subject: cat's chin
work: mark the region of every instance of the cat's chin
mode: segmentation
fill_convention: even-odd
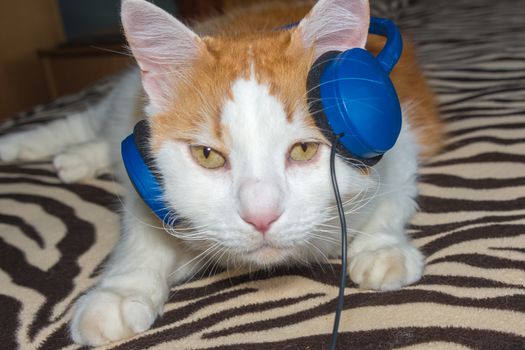
[[[247,263],[251,265],[255,265],[265,267],[276,265],[287,261],[291,254],[290,249],[288,248],[282,248],[266,244],[264,244],[259,247],[249,251],[240,254],[241,259]]]

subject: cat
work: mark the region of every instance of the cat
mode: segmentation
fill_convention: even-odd
[[[121,13],[124,31],[139,68],[122,75],[109,95],[101,102],[85,111],[20,134],[9,135],[0,140],[0,158],[5,161],[30,160],[51,157],[62,182],[74,182],[91,177],[113,164],[128,189],[123,214],[122,236],[103,272],[97,285],[76,302],[70,324],[70,335],[76,343],[96,346],[120,340],[147,330],[162,312],[170,286],[191,279],[210,259],[227,268],[236,267],[265,268],[278,265],[317,261],[339,256],[340,237],[329,171],[330,144],[316,126],[308,110],[306,84],[307,73],[315,59],[327,51],[361,47],[377,53],[384,43],[383,39],[368,34],[370,14],[368,0],[330,0],[271,3],[236,10],[199,23],[191,29],[146,0],[123,0]],[[424,257],[405,235],[405,226],[416,210],[416,178],[419,165],[441,148],[443,129],[433,96],[416,61],[412,47],[407,43],[400,61],[391,75],[403,107],[403,127],[397,143],[376,166],[370,168],[354,167],[339,156],[335,161],[340,190],[345,200],[346,218],[352,239],[349,245],[349,276],[359,287],[380,290],[395,290],[419,280],[424,270]],[[145,115],[149,120],[154,161],[163,181],[165,202],[185,219],[186,226],[163,229],[160,222],[135,193],[121,166],[119,143]],[[285,25],[301,20],[295,28],[282,29]]]

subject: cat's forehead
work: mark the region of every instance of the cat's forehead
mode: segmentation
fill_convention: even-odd
[[[153,134],[157,141],[167,138],[175,138],[194,143],[203,143],[207,140],[207,145],[214,146],[226,152],[227,144],[227,136],[232,137],[231,126],[238,125],[250,120],[262,125],[272,119],[277,123],[293,123],[295,115],[303,117],[302,123],[311,124],[306,116],[306,79],[311,59],[308,52],[298,45],[294,45],[292,37],[289,33],[279,33],[271,36],[246,38],[205,38],[206,48],[193,63],[190,75],[182,81],[174,81],[175,96],[173,105],[168,112],[157,116],[153,120]],[[236,116],[236,122],[232,123],[232,115]]]
[[[230,150],[244,148],[251,144],[257,144],[257,148],[263,149],[265,153],[270,149],[278,149],[287,146],[291,139],[298,139],[306,137],[313,137],[313,131],[305,125],[306,111],[300,108],[290,111],[286,107],[282,100],[277,96],[273,95],[268,84],[257,80],[253,72],[248,78],[240,78],[232,84],[231,95],[224,104],[220,117],[220,123],[223,134],[222,140]]]

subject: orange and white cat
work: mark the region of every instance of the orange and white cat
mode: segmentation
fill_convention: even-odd
[[[206,264],[215,263],[228,267],[262,268],[279,264],[316,261],[338,256],[340,237],[329,170],[330,144],[316,127],[308,110],[306,84],[307,74],[314,60],[327,51],[367,46],[374,53],[384,44],[380,38],[368,36],[369,6],[367,0],[320,0],[312,7],[311,2],[295,1],[272,3],[235,11],[201,23],[190,29],[162,10],[143,0],[124,0],[122,6],[122,20],[126,36],[140,71],[133,71],[123,76],[109,96],[99,104],[84,112],[25,133],[8,136],[0,140],[0,158],[4,160],[33,159],[52,156],[61,180],[71,182],[92,176],[113,163],[120,164],[119,143],[142,116],[148,117],[154,161],[162,179],[166,204],[187,220],[184,228],[157,229],[161,224],[129,185],[121,239],[96,286],[77,301],[70,327],[72,338],[79,344],[98,345],[128,337],[147,330],[161,313],[171,285],[191,278]],[[420,160],[438,151],[441,144],[442,128],[433,97],[415,61],[412,49],[406,45],[405,52],[391,76],[402,102],[404,117],[402,132],[396,144],[375,167],[366,170],[354,167],[340,158],[335,161],[340,189],[345,200],[346,218],[352,238],[349,248],[349,276],[364,289],[393,290],[419,280],[424,268],[424,257],[405,235],[405,226],[416,209],[416,177]],[[282,26],[300,20],[298,27],[279,31]]]

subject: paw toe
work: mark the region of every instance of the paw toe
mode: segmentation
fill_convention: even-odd
[[[156,316],[153,310],[153,306],[151,304],[147,299],[138,297],[128,297],[123,301],[122,306],[122,314],[125,321],[133,331],[135,333],[140,333],[145,331],[150,328]]]
[[[136,295],[124,297],[117,293],[109,290],[94,290],[83,297],[77,302],[70,328],[70,332],[73,340],[79,344],[94,346],[98,346],[130,337],[137,333],[143,332],[149,328],[153,322],[156,316],[154,309],[146,296]]]
[[[120,314],[120,302],[121,298],[116,294],[108,292],[93,292],[84,296],[78,303],[71,325],[71,334],[73,339],[76,343],[94,346],[102,345],[112,341],[126,337],[130,332],[125,330]]]
[[[59,178],[66,183],[72,183],[83,179],[91,176],[91,170],[88,164],[80,157],[75,155],[67,154],[56,155],[53,162],[54,166],[58,173]]]
[[[19,150],[19,149],[16,145],[10,144],[6,142],[4,142],[0,144],[0,160],[7,162],[10,162],[16,160],[18,156]]]
[[[423,266],[421,254],[414,248],[387,247],[372,251],[365,251],[358,254],[352,258],[349,268],[349,274],[352,280],[362,288],[366,289],[387,290],[396,290],[407,284],[415,282],[420,278]]]

